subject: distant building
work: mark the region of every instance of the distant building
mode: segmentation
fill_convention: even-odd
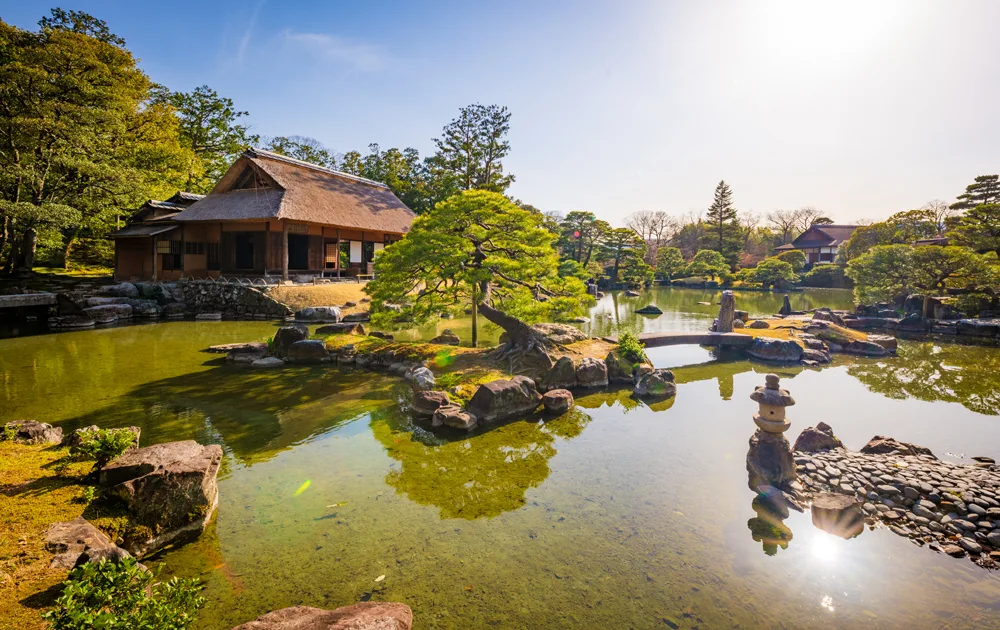
[[[950,245],[950,239],[947,237],[939,235],[934,237],[916,240],[913,244],[915,246],[940,246],[944,247]]]
[[[145,204],[125,228],[112,234],[116,245],[116,279],[176,280],[183,277],[254,276],[354,276],[370,274],[375,252],[404,237],[416,215],[396,197],[386,185],[263,150],[250,148],[236,161],[207,196],[179,193],[166,202],[152,201]]]
[[[806,256],[808,265],[835,262],[840,245],[847,241],[859,226],[851,225],[813,224],[791,243],[774,248],[777,253],[794,250],[802,251]]]

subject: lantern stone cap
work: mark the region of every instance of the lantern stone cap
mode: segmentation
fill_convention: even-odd
[[[756,387],[754,392],[751,393],[750,398],[760,404],[764,404],[783,407],[795,405],[795,401],[790,395],[788,390],[779,388],[780,378],[775,374],[766,374],[765,379],[766,385]]]

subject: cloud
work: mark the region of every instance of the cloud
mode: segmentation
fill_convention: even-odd
[[[379,47],[359,42],[353,42],[339,36],[319,33],[308,33],[285,30],[281,36],[286,43],[308,52],[318,58],[323,59],[347,66],[350,70],[365,71],[374,71],[379,69],[385,64],[385,55]]]
[[[256,24],[260,11],[265,3],[265,0],[259,0],[255,5],[252,11],[246,28],[240,40],[237,53],[237,65],[243,66],[247,51],[251,42],[252,34]]]

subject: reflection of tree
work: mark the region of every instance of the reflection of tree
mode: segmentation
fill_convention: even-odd
[[[683,384],[712,379],[716,379],[718,383],[720,396],[723,400],[729,400],[733,397],[735,375],[751,371],[759,374],[776,373],[782,378],[792,378],[797,375],[803,370],[803,366],[782,366],[757,364],[746,360],[738,351],[713,349],[713,354],[718,360],[694,365],[673,368],[677,384]]]
[[[400,462],[401,466],[387,474],[386,482],[418,504],[439,506],[443,518],[473,519],[493,516],[522,507],[528,489],[539,486],[549,475],[548,461],[556,454],[556,436],[571,438],[580,433],[590,418],[583,411],[575,411],[544,423],[521,421],[491,428],[460,439],[441,439],[408,424],[407,420],[393,413],[373,413],[372,430],[374,435],[384,446],[388,455]]]
[[[958,403],[975,412],[991,415],[1000,415],[1000,389],[997,385],[1000,372],[1000,352],[993,348],[947,344],[938,346],[931,342],[922,343],[908,342],[899,344],[898,356],[881,361],[860,359],[848,368],[848,373],[857,378],[871,390],[893,399],[913,398],[924,401],[941,401]]]

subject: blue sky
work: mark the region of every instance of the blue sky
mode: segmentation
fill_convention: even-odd
[[[504,104],[513,111],[508,168],[518,177],[510,193],[547,211],[591,210],[618,226],[634,210],[663,210],[679,216],[705,209],[720,178],[731,184],[738,209],[758,212],[812,205],[840,222],[881,218],[936,198],[951,200],[978,174],[1000,172],[1000,46],[997,42],[1000,2],[907,0],[804,2],[788,0],[679,2],[627,0],[616,2],[336,2],[250,1],[94,2],[82,0],[59,5],[95,14],[126,40],[152,79],[180,91],[206,84],[235,100],[259,135],[310,135],[338,152],[364,148],[371,142],[432,152],[432,140],[463,105],[475,102]],[[30,29],[54,2],[0,0],[0,19]]]

